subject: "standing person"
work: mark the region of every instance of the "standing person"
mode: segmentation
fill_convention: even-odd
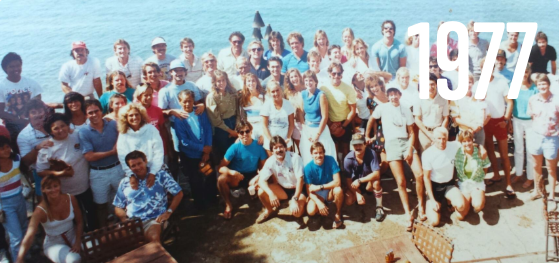
[[[334,216],[333,229],[339,229],[343,224],[341,213],[341,209],[343,204],[344,195],[341,186],[341,182],[340,169],[334,157],[325,155],[325,150],[323,145],[319,142],[314,142],[310,148],[313,160],[304,166],[304,176],[307,192],[309,196],[307,203],[307,214],[311,217],[318,213],[322,216],[329,216],[329,210],[327,206],[328,202],[333,201],[336,206],[336,212]]]
[[[500,49],[504,50],[505,54],[505,56],[507,59],[506,63],[506,67],[509,71],[514,72],[515,72],[516,67],[522,46],[522,45],[518,43],[519,32],[507,32],[507,39],[501,43],[500,48]]]
[[[464,220],[469,210],[469,205],[460,191],[455,185],[455,181],[453,180],[454,170],[458,150],[462,147],[458,141],[448,142],[448,131],[443,127],[439,127],[434,130],[433,135],[435,139],[434,147],[431,147],[422,154],[422,161],[425,187],[428,198],[426,212],[429,223],[433,226],[438,226],[440,222],[440,218],[441,206],[448,200],[455,210],[452,216],[461,221]]]
[[[396,27],[394,22],[390,20],[385,20],[381,25],[381,31],[384,38],[373,44],[371,51],[371,61],[369,65],[376,63],[381,71],[389,72],[394,77],[398,69],[406,65],[407,53],[404,45],[394,38],[396,31]]]
[[[101,226],[105,226],[109,210],[108,204],[111,198],[117,190],[121,180],[124,176],[124,172],[117,156],[116,145],[118,137],[117,122],[112,120],[105,120],[102,118],[101,105],[98,100],[86,100],[85,107],[89,124],[78,132],[81,152],[89,164],[89,181],[93,195],[93,201],[96,205],[98,220]]]
[[[355,132],[364,133],[368,123],[369,118],[372,112],[371,109],[373,101],[372,99],[373,97],[369,89],[365,89],[365,80],[364,75],[358,72],[353,75],[352,82],[356,95],[356,104],[357,116],[354,120],[355,128]]]
[[[273,151],[273,155],[267,159],[258,176],[258,196],[265,210],[256,220],[257,223],[262,223],[270,218],[279,210],[280,200],[289,200],[290,213],[296,218],[301,218],[305,211],[306,196],[303,192],[304,183],[303,174],[303,164],[300,156],[290,151],[287,151],[287,145],[281,136],[273,136],[269,148]],[[271,178],[274,183],[269,183]]]
[[[303,107],[303,102],[302,98],[301,93],[305,88],[302,77],[300,73],[297,69],[291,69],[286,72],[287,77],[286,82],[284,89],[285,97],[292,105],[295,109],[294,120],[294,128],[292,138],[298,149],[299,145],[304,122],[304,117],[305,113]]]
[[[481,74],[481,70],[482,66],[480,66],[480,61],[487,55],[489,44],[487,40],[481,39],[479,37],[479,32],[475,32],[474,27],[474,21],[470,21],[467,26],[469,37],[469,48],[468,52],[469,58],[469,70],[474,76],[476,83],[479,79]]]
[[[487,102],[488,114],[491,118],[484,127],[485,137],[485,147],[488,151],[488,155],[492,168],[494,174],[493,178],[488,181],[489,185],[502,180],[499,171],[499,166],[495,151],[493,136],[497,140],[498,150],[502,159],[502,164],[506,180],[506,188],[505,192],[508,198],[512,198],[517,197],[512,186],[510,175],[511,166],[508,156],[508,135],[507,126],[512,116],[512,112],[514,108],[514,101],[508,98],[508,82],[503,78],[494,77],[493,70],[488,86],[485,101]],[[485,59],[480,60],[480,70],[482,70]],[[474,93],[477,89],[478,81],[473,87]]]
[[[109,113],[103,117],[104,119],[111,120],[118,120],[118,113],[120,109],[126,105],[127,105],[128,99],[122,94],[116,93],[111,96],[109,100],[108,111]]]
[[[343,68],[341,64],[334,61],[328,68],[328,72],[330,76],[330,83],[325,83],[318,88],[325,94],[328,100],[329,115],[329,127],[332,133],[334,141],[336,145],[337,152],[341,153],[343,158],[349,151],[349,142],[353,132],[353,128],[352,121],[356,114],[356,94],[352,87],[341,81],[343,73]],[[338,158],[338,156],[334,156],[334,158]]]
[[[87,117],[85,109],[85,101],[84,96],[76,92],[70,92],[64,95],[64,114],[70,121],[70,128],[76,132],[88,125],[87,124]]]
[[[257,141],[261,146],[264,142],[264,136],[262,130],[262,117],[259,115],[265,100],[265,92],[258,79],[253,73],[247,73],[244,82],[243,90],[239,93],[239,110],[238,119],[249,122],[253,126],[252,138]]]
[[[291,52],[285,49],[284,39],[283,38],[280,32],[276,31],[272,31],[269,36],[268,39],[269,48],[264,54],[264,59],[268,60],[272,57],[277,57],[281,59],[291,53]]]
[[[144,77],[144,82],[150,85],[153,90],[152,101],[152,105],[159,106],[158,101],[159,95],[159,91],[166,86],[169,82],[165,80],[161,79],[161,71],[158,65],[154,62],[147,62],[142,68],[142,73]]]
[[[108,80],[109,74],[115,71],[119,71],[123,72],[131,87],[134,88],[141,84],[142,67],[143,61],[139,56],[132,56],[130,53],[131,49],[129,43],[123,39],[118,39],[113,45],[114,53],[115,55],[109,58],[105,62],[105,67]]]
[[[170,69],[170,65],[173,60],[175,60],[175,57],[171,55],[166,53],[167,49],[167,45],[165,40],[161,37],[155,37],[151,43],[151,48],[154,55],[151,56],[144,61],[144,65],[150,62],[156,63],[159,66],[161,74],[161,78],[164,80],[170,81],[172,78],[169,73]]]
[[[396,87],[402,93],[401,98],[399,103],[413,111],[412,107],[420,103],[418,88],[415,83],[410,82],[410,77],[411,77],[409,69],[405,67],[400,67],[396,73],[396,82],[389,87]]]
[[[19,251],[21,243],[27,228],[27,220],[26,201],[22,194],[21,172],[19,167],[21,159],[19,155],[16,154],[12,151],[10,139],[4,136],[0,136],[0,211],[2,211],[4,218],[2,225],[7,231],[9,235],[10,247],[10,253],[12,257],[12,261],[15,262]]]
[[[268,84],[267,94],[270,99],[266,100],[261,109],[260,114],[263,119],[263,123],[264,147],[267,151],[269,156],[272,154],[270,144],[272,137],[277,135],[286,138],[285,141],[288,148],[292,147],[292,136],[294,128],[294,117],[295,109],[291,103],[286,99],[284,97],[282,89],[278,83],[273,81]]]
[[[452,85],[452,87],[458,87],[459,83],[459,66],[457,66],[455,70],[442,72],[441,75],[447,79],[449,79]],[[458,57],[459,49],[454,49],[456,50],[452,50],[449,54],[450,61],[456,61]],[[441,71],[440,69],[439,67],[439,71]],[[468,73],[472,74],[471,72]],[[431,68],[430,71],[431,73]]]
[[[484,128],[485,126],[491,118],[487,108],[487,102],[484,100],[476,100],[472,90],[474,83],[474,78],[473,74],[469,73],[469,80],[468,91],[463,99],[452,101],[449,104],[451,120],[458,125],[459,131],[461,133],[467,130],[471,131],[473,135],[473,142],[480,145],[485,145],[485,135]]]
[[[353,54],[352,59],[351,59],[346,63],[350,66],[358,71],[363,72],[370,68],[371,64],[369,63],[369,59],[370,57],[367,51],[368,47],[368,45],[360,38],[358,38],[353,41],[353,46],[352,44],[353,50],[352,49]]]
[[[99,60],[89,56],[89,51],[87,48],[85,43],[81,41],[72,42],[72,49],[70,54],[73,59],[62,65],[59,74],[59,80],[61,83],[62,91],[66,93],[73,91],[77,92],[88,98],[94,98],[94,92],[99,98],[102,94],[101,69]]]
[[[204,74],[202,77],[200,77],[196,83],[196,85],[204,94],[204,96],[211,92],[212,84],[212,78],[214,74],[217,69],[218,62],[214,55],[210,52],[207,52],[202,55],[201,60],[203,64],[203,68]]]
[[[548,45],[548,39],[546,34],[541,31],[536,34],[536,44],[532,48],[530,55],[529,60],[533,73],[544,73],[546,74],[551,73],[555,76],[557,68],[556,64],[557,54],[555,48],[552,46]],[[547,65],[551,60],[551,72],[547,72]]]
[[[93,201],[93,197],[89,182],[89,165],[80,150],[78,133],[70,133],[69,125],[70,121],[64,114],[56,113],[51,115],[45,120],[44,127],[45,131],[51,136],[52,147],[41,149],[38,154],[36,166],[38,175],[44,178],[49,175],[59,177],[61,182],[61,191],[75,196],[78,201],[83,213],[86,215],[86,227],[87,231],[93,231],[99,227],[97,219],[97,212]],[[53,163],[53,159],[58,160],[60,164]]]
[[[347,60],[351,59],[354,55],[353,50],[353,42],[355,38],[354,33],[352,29],[348,27],[349,28],[345,28],[342,32],[342,41],[344,45],[341,49],[341,54],[347,58]],[[340,62],[343,63],[343,61]]]
[[[264,60],[262,56],[264,50],[263,46],[261,42],[256,40],[251,42],[248,46],[249,56],[250,72],[256,75],[260,79],[266,79],[270,74],[267,65],[267,60]]]
[[[548,178],[551,191],[548,204],[548,210],[553,211],[556,209],[555,196],[555,189],[557,178],[556,172],[557,162],[557,154],[559,146],[559,100],[550,91],[550,81],[547,75],[541,73],[534,76],[539,94],[532,96],[529,100],[527,115],[532,116],[532,134],[527,139],[527,146],[529,153],[533,155],[536,184],[537,187],[542,179],[542,165],[544,157],[548,173]],[[542,189],[537,189],[534,193],[533,199],[542,197]]]
[[[195,55],[194,52],[195,45],[193,39],[186,37],[180,41],[180,48],[182,52],[178,59],[178,60],[182,61],[186,68],[188,73],[185,79],[187,81],[196,82],[203,74],[202,62],[201,62],[200,58]]]
[[[262,85],[265,91],[266,91],[268,82],[273,81],[278,82],[283,88],[284,82],[284,75],[282,74],[282,70],[283,60],[278,57],[273,57],[269,59],[268,60],[268,68],[270,72],[270,76],[263,80]]]
[[[165,160],[168,164],[168,148],[170,144],[168,130],[165,125],[165,119],[162,109],[152,104],[153,89],[151,88],[149,84],[144,84],[136,88],[134,95],[134,101],[138,102],[145,108],[147,113],[150,120],[150,124],[157,128],[162,139],[164,146]]]
[[[55,263],[76,263],[81,262],[80,252],[81,250],[81,240],[84,229],[84,223],[79,201],[76,197],[70,194],[63,194],[59,177],[52,175],[44,177],[44,183],[41,189],[44,194],[44,199],[35,209],[32,216],[20,250],[17,256],[17,263],[23,263],[25,256],[32,245],[36,234],[39,229],[39,223],[41,224],[46,234],[43,244],[43,249],[45,256]]]
[[[437,58],[433,56],[432,55],[429,59],[429,72],[430,74],[434,74],[437,80],[439,79],[443,79],[446,80],[448,89],[451,90],[453,90],[453,86],[451,80],[446,77],[442,75],[442,71],[439,66],[437,60]]]
[[[448,55],[450,56],[450,52],[452,52],[454,50],[458,50],[458,41],[450,37],[450,32],[447,36],[447,42],[446,46],[447,54]],[[432,56],[437,57],[437,44],[436,42],[432,44],[430,50],[430,55],[428,56]],[[438,31],[442,25],[443,23],[444,25],[444,21],[440,21],[438,26],[437,29]]]
[[[528,139],[532,132],[532,116],[527,114],[530,98],[538,93],[538,89],[531,79],[531,69],[529,65],[527,65],[520,90],[517,99],[514,99],[512,124],[513,126],[514,148],[515,148],[514,155],[515,169],[516,175],[512,180],[513,183],[520,181],[522,178],[524,167],[524,160],[526,156],[526,177],[527,179],[522,186],[524,188],[529,188],[532,186],[534,178],[534,158],[527,150],[525,153],[525,143],[528,143]]]
[[[227,74],[223,71],[217,69],[212,79],[212,92],[206,97],[207,114],[214,129],[213,148],[218,160],[222,159],[228,148],[234,143],[238,136],[237,132],[235,131],[238,109],[238,102],[237,91],[232,87]]]
[[[245,39],[244,35],[240,31],[236,31],[231,33],[229,37],[230,47],[225,48],[220,51],[218,55],[217,61],[218,61],[217,69],[221,70],[232,76],[236,74],[235,64],[236,60],[239,56],[249,57],[248,53],[244,50],[243,51],[243,46]]]
[[[207,175],[202,174],[199,169],[207,163],[212,165],[210,161],[210,155],[212,151],[212,126],[205,111],[199,116],[194,113],[194,95],[192,91],[186,90],[182,90],[178,96],[181,104],[185,112],[189,113],[189,117],[185,119],[179,119],[174,122],[174,128],[177,134],[179,141],[180,159],[183,169],[183,173],[188,175],[189,183],[191,187],[195,207],[200,210],[204,209],[215,199],[216,195],[215,186],[217,182],[214,173]]]
[[[421,165],[420,157],[413,147],[415,139],[413,125],[413,117],[410,109],[405,106],[400,104],[401,93],[399,89],[392,87],[387,90],[388,99],[390,103],[379,104],[375,109],[368,123],[374,123],[375,120],[382,119],[382,128],[385,141],[384,148],[386,152],[386,159],[398,185],[398,191],[405,212],[408,217],[407,231],[411,231],[413,221],[413,217],[410,211],[403,166],[403,160],[410,166],[416,180],[416,188],[418,199],[419,213],[419,219],[425,221],[424,197],[423,172]]]
[[[309,65],[309,70],[314,72],[319,80],[319,83],[328,82],[330,81],[327,69],[328,68],[324,69],[321,68],[322,60],[319,53],[313,50],[308,53],[307,57],[307,61]]]
[[[429,74],[429,99],[420,100],[420,103],[415,105],[413,108],[413,113],[415,117],[415,123],[419,129],[419,137],[420,147],[419,152],[421,153],[429,148],[435,141],[433,130],[439,127],[448,127],[449,106],[448,100],[443,99],[438,93],[437,82],[437,77],[433,74]]]
[[[366,146],[365,137],[359,133],[352,136],[351,144],[353,148],[344,159],[344,168],[346,185],[345,194],[345,204],[349,206],[356,202],[361,206],[365,205],[366,201],[363,195],[366,192],[374,192],[376,203],[376,213],[375,220],[379,222],[383,221],[386,216],[382,205],[382,188],[380,184],[380,170],[379,161],[374,150]]]
[[[339,45],[333,44],[335,45],[331,45],[328,50],[328,58],[330,63],[335,61],[339,62],[343,64],[343,63],[347,62],[347,60],[346,56],[341,53],[341,48]]]
[[[252,139],[252,125],[246,121],[240,121],[235,128],[235,132],[239,134],[240,141],[234,144],[228,149],[220,163],[218,171],[219,175],[217,184],[219,192],[225,203],[225,209],[223,213],[224,218],[228,220],[233,216],[232,212],[233,208],[230,195],[230,189],[236,198],[241,194],[246,193],[244,189],[248,187],[250,182],[251,185],[255,185],[257,179],[253,180],[257,175],[257,170],[263,166],[268,156],[262,146]]]
[[[328,100],[324,92],[317,88],[318,80],[315,73],[311,71],[308,71],[303,74],[303,81],[306,89],[301,92],[301,96],[303,101],[303,108],[305,113],[304,118],[304,124],[301,135],[300,152],[305,165],[312,161],[311,147],[314,143],[319,142],[324,146],[324,151],[326,155],[336,158],[337,154],[336,147],[329,130],[327,123],[329,119],[328,114],[329,111]]]
[[[415,79],[416,75],[419,75],[419,46],[420,38],[419,34],[415,34],[417,35],[410,36],[407,38],[405,44],[406,44],[406,48],[407,58],[405,67],[410,71],[410,75],[414,77]],[[436,48],[436,44],[433,44],[435,47]],[[436,51],[435,53],[435,58],[436,56]]]
[[[133,100],[134,89],[130,87],[130,83],[127,80],[124,73],[120,71],[116,71],[108,74],[106,91],[99,99],[100,102],[103,108],[102,109],[104,114],[108,113],[108,108],[109,100],[112,95],[117,93],[126,96],[128,102],[132,102]]]
[[[287,42],[292,49],[292,53],[291,53],[282,58],[283,64],[282,68],[280,73],[285,73],[288,69],[293,68],[297,68],[302,74],[310,68],[307,62],[307,51],[304,50],[304,40],[302,35],[298,32],[291,32],[287,38]]]
[[[41,100],[41,95],[43,91],[40,85],[33,80],[21,75],[22,71],[22,60],[21,56],[13,52],[10,52],[3,57],[1,64],[3,71],[7,74],[6,78],[0,81],[0,117],[4,122],[4,124],[10,133],[11,138],[16,138],[21,131],[30,121],[24,117],[26,100],[19,106],[17,102],[17,97],[31,99],[36,98]],[[17,152],[17,145],[13,144],[13,149]],[[11,103],[14,98],[17,103]]]
[[[499,74],[507,80],[509,84],[512,82],[513,74],[514,76],[514,71],[511,71],[506,67],[507,63],[507,59],[505,50],[499,49],[497,53],[496,63],[495,61],[496,72]]]
[[[382,119],[378,119],[372,120],[372,115],[371,113],[364,133],[368,145],[372,147],[378,155],[380,160],[379,164],[381,175],[390,167],[387,160],[387,154],[385,148],[385,139],[383,129]],[[374,75],[368,75],[365,80],[365,87],[372,96],[371,110],[374,114],[375,109],[381,105],[389,102],[388,96],[386,94],[386,89],[384,83],[378,75],[372,74]]]
[[[313,47],[308,52],[315,51],[320,55],[320,66],[319,64],[320,69],[324,69],[328,67],[330,63],[330,61],[328,55],[328,49],[330,45],[329,42],[328,37],[325,31],[321,30],[318,30],[315,34],[314,38]]]

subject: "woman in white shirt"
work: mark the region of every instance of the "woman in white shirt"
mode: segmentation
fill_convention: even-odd
[[[322,30],[318,30],[315,34],[314,38],[313,47],[308,51],[317,51],[321,58],[320,68],[323,69],[327,68],[329,66],[330,62],[328,55],[329,41],[326,32]]]
[[[419,45],[420,39],[419,34],[415,34],[417,35],[409,36],[407,39],[405,43],[406,43],[406,50],[407,54],[406,67],[409,71],[412,78],[412,79],[416,77],[419,73]]]
[[[352,58],[353,58],[353,42],[355,38],[354,33],[352,29],[348,27],[349,28],[345,28],[342,32],[342,40],[344,44],[345,45],[341,48],[341,52],[348,60]]]
[[[257,141],[261,146],[264,142],[264,138],[262,130],[262,117],[260,116],[260,112],[265,100],[265,92],[257,76],[252,73],[247,73],[244,79],[243,89],[240,93],[239,100],[239,110],[238,119],[247,121],[253,126],[252,135],[253,139]]]
[[[271,100],[266,100],[261,110],[260,114],[263,119],[263,123],[264,147],[267,151],[269,156],[271,155],[270,142],[272,136],[278,135],[285,139],[288,148],[291,147],[292,143],[291,137],[294,129],[294,116],[295,110],[291,103],[288,100],[284,99],[283,92],[280,84],[275,81],[270,81],[267,86],[267,92]]]
[[[303,102],[301,94],[302,91],[305,90],[302,77],[298,69],[292,68],[287,71],[285,75],[284,92],[285,90],[285,98],[290,101],[292,105],[295,109],[295,125],[293,133],[292,138],[295,143],[298,148],[301,137],[302,125],[304,122],[304,115]]]

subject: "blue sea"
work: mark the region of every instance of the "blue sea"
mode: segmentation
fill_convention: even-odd
[[[49,102],[60,102],[63,95],[57,75],[62,64],[69,59],[70,47],[73,41],[82,40],[87,43],[91,56],[98,58],[104,64],[105,59],[113,55],[113,42],[121,37],[130,43],[132,53],[145,59],[151,55],[150,42],[155,36],[163,36],[168,42],[168,53],[176,56],[180,55],[179,42],[183,37],[191,37],[196,43],[195,54],[200,55],[208,50],[217,54],[220,49],[228,46],[228,35],[234,31],[241,31],[250,41],[252,33],[252,23],[256,9],[260,11],[264,21],[285,36],[293,30],[303,33],[307,50],[311,47],[316,29],[326,30],[331,44],[341,44],[341,33],[344,27],[351,27],[359,38],[364,39],[370,46],[381,38],[380,25],[383,20],[390,19],[396,22],[396,37],[403,41],[408,27],[420,22],[430,22],[430,44],[435,43],[438,21],[457,21],[466,24],[471,20],[478,22],[538,22],[538,29],[547,33],[550,44],[559,47],[559,27],[556,21],[559,11],[559,0],[515,0],[421,1],[417,0],[383,1],[350,0],[346,1],[290,0],[276,1],[234,0],[223,1],[209,0],[204,1],[178,0],[156,1],[108,0],[87,1],[81,0],[55,1],[51,0],[0,0],[0,57],[9,52],[17,52],[24,58],[23,74],[39,82],[45,91],[43,99]],[[480,37],[490,40],[490,34],[482,33]],[[0,78],[6,77],[4,72],[0,72]]]

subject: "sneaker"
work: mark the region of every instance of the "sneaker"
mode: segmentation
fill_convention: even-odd
[[[237,198],[241,197],[240,196],[240,194],[239,190],[230,190],[230,192],[232,196],[232,197]]]
[[[385,219],[386,215],[384,211],[383,207],[379,206],[376,208],[376,212],[375,219],[377,222],[381,222]]]

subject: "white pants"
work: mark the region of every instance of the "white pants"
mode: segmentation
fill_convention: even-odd
[[[70,248],[65,242],[61,235],[57,236],[46,236],[43,246],[44,254],[52,261],[56,263],[81,263],[81,258],[79,253],[70,252]],[[76,236],[74,227],[67,232],[66,231],[66,236],[69,240],[68,241],[73,244]]]
[[[526,169],[527,179],[532,180],[534,179],[534,161],[533,156],[526,151],[524,146],[525,142],[524,136],[528,137],[531,133],[532,127],[532,120],[522,120],[517,118],[513,118],[513,133],[515,150],[514,155],[516,175],[519,176],[523,175],[524,162],[525,155],[527,159],[527,164]]]

